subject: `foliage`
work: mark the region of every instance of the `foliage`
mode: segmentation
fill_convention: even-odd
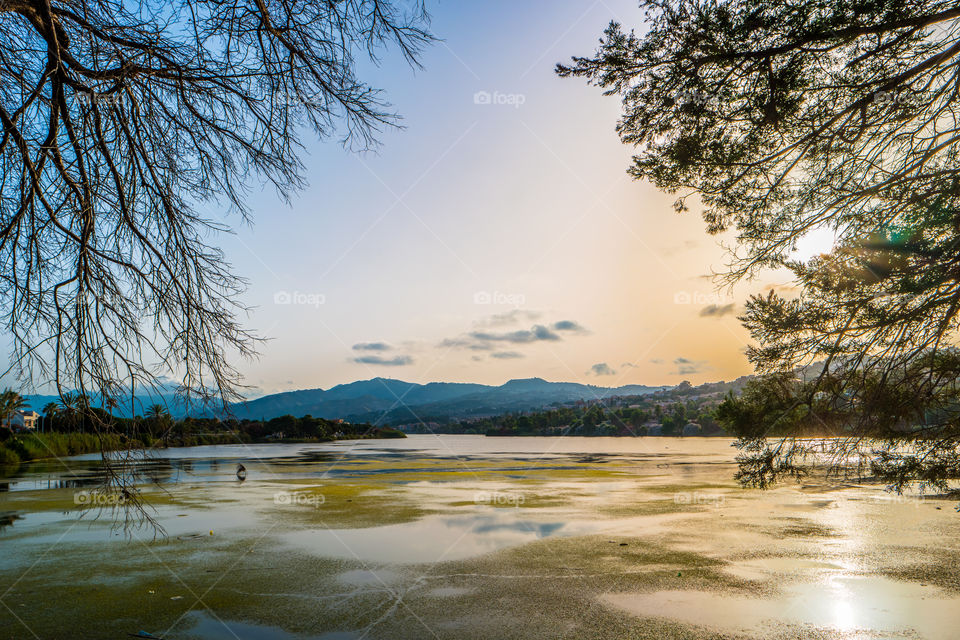
[[[830,455],[834,463],[872,461],[872,471],[899,487],[910,478],[939,485],[955,474],[960,438],[960,415],[952,395],[958,368],[954,351],[960,307],[960,169],[957,77],[960,70],[960,8],[945,0],[851,0],[774,3],[758,0],[646,0],[650,28],[642,37],[611,23],[595,56],[577,58],[559,74],[583,77],[623,99],[624,112],[617,128],[624,142],[637,148],[630,173],[677,195],[676,210],[686,210],[692,197],[700,203],[709,232],[736,234],[737,245],[724,281],[730,283],[773,267],[791,272],[798,295],[775,293],[751,298],[742,319],[758,344],[747,353],[759,373],[773,375],[724,410],[743,437],[745,479],[764,485],[776,475],[771,468],[792,472],[796,461],[817,454],[800,438],[767,446],[766,436],[782,434],[787,424],[806,431],[815,415],[824,418],[820,400],[843,410],[829,418],[843,421],[844,440]],[[818,229],[837,235],[836,249],[804,263],[792,257],[798,240]],[[819,361],[824,374],[784,390],[784,375]],[[863,441],[877,438],[877,449],[864,451]]]
[[[75,431],[36,433],[13,435],[6,441],[0,441],[0,465],[53,457],[65,457],[86,453],[170,446],[193,446],[215,444],[237,444],[269,441],[281,431],[285,440],[324,441],[338,439],[385,438],[404,438],[405,434],[393,429],[365,424],[354,424],[325,420],[308,416],[301,418],[286,416],[268,421],[224,421],[189,417],[174,421],[168,417],[171,427],[157,434],[147,430],[139,431],[131,420],[118,418],[110,426],[111,433],[104,434]],[[54,429],[73,426],[60,419],[53,422]],[[120,432],[138,434],[134,436],[120,435]]]
[[[246,189],[252,180],[272,184],[284,198],[304,185],[300,157],[304,128],[325,139],[342,131],[344,142],[369,148],[379,130],[398,121],[378,92],[357,76],[358,58],[373,58],[393,46],[414,65],[420,48],[430,41],[423,8],[417,0],[360,0],[344,2],[233,0],[226,2],[84,0],[4,0],[0,5],[0,217],[0,307],[11,338],[15,368],[21,378],[113,397],[129,388],[156,385],[159,375],[173,376],[185,394],[226,401],[236,395],[240,381],[232,360],[253,354],[256,338],[238,323],[236,294],[244,287],[210,237],[225,227],[202,212],[216,202],[247,216]]]
[[[572,405],[519,414],[508,413],[503,415],[446,424],[434,424],[422,423],[403,426],[407,430],[438,433],[480,433],[497,436],[512,435],[538,435],[619,436],[624,437],[649,435],[651,426],[659,430],[659,434],[682,436],[687,425],[692,421],[700,425],[699,435],[713,436],[726,435],[714,418],[714,411],[724,392],[741,388],[747,382],[745,377],[732,382],[710,383],[694,387],[687,382],[675,388],[641,396],[619,396],[591,402],[579,402]]]
[[[4,391],[0,392],[0,424],[7,424],[14,415],[19,411],[27,407],[25,399],[17,392],[7,387]]]

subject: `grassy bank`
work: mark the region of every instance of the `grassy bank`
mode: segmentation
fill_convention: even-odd
[[[115,451],[128,448],[177,447],[260,442],[269,442],[269,440],[255,440],[243,432],[173,435],[165,441],[146,434],[133,438],[118,434],[97,435],[88,433],[71,432],[67,433],[33,433],[12,436],[0,444],[0,466],[11,465],[45,458],[64,457],[103,451]],[[345,437],[350,439],[404,438],[404,433],[388,428],[378,428],[358,436],[351,434]],[[335,439],[306,439],[289,440],[295,442],[316,442]]]
[[[102,448],[109,451],[135,446],[142,446],[142,442],[118,435],[106,435],[99,437],[95,434],[81,433],[46,433],[18,435],[11,437],[0,445],[0,464],[13,464],[42,458],[63,457],[98,451]]]

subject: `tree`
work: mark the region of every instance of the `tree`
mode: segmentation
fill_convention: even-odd
[[[160,421],[169,417],[169,414],[166,408],[161,404],[154,404],[147,407],[145,414],[146,418],[155,421]]]
[[[14,415],[28,406],[27,402],[19,393],[7,387],[3,392],[0,392],[0,426],[5,426],[9,427],[9,422]]]
[[[58,414],[60,410],[60,406],[55,402],[49,402],[42,409],[44,416],[45,425],[47,431],[52,430],[53,422],[54,419]]]
[[[422,6],[417,1],[365,0],[338,2],[238,0],[203,2],[121,2],[117,0],[5,0],[0,6],[0,309],[12,339],[14,367],[21,377],[54,384],[62,395],[69,389],[110,396],[156,382],[160,374],[175,376],[187,397],[235,399],[241,380],[230,362],[254,353],[256,337],[238,323],[236,294],[244,285],[207,238],[224,227],[197,210],[217,202],[246,218],[245,185],[253,178],[272,184],[284,198],[303,184],[299,155],[304,127],[324,139],[341,132],[345,144],[368,148],[381,128],[397,122],[377,90],[358,79],[354,65],[359,54],[376,59],[383,47],[394,46],[412,63],[429,38]]]
[[[153,404],[146,408],[145,416],[148,422],[151,434],[161,438],[164,446],[168,446],[169,437],[172,426],[171,416],[163,404]]]
[[[83,394],[76,392],[68,392],[62,394],[59,404],[58,414],[64,419],[64,423],[70,428],[75,429],[84,429],[86,424],[90,406],[89,399]]]
[[[738,241],[724,284],[778,268],[791,274],[800,293],[795,298],[774,293],[750,298],[743,319],[757,343],[747,354],[760,373],[773,377],[752,390],[741,415],[740,431],[746,483],[767,484],[784,471],[793,472],[812,451],[809,441],[792,438],[769,443],[765,437],[786,412],[798,411],[838,438],[831,441],[833,468],[843,469],[866,454],[874,474],[901,483],[914,479],[940,486],[960,469],[960,413],[956,393],[958,355],[953,351],[960,308],[960,181],[957,74],[960,69],[960,7],[942,0],[803,2],[647,0],[649,30],[641,37],[611,22],[596,54],[558,67],[560,75],[582,77],[623,98],[624,112],[617,128],[623,141],[638,149],[629,172],[677,195],[676,210],[685,211],[693,199],[698,201],[710,233],[732,232]],[[792,257],[797,241],[817,229],[837,236],[834,251],[804,263]],[[781,388],[776,381],[797,370],[803,382]],[[804,372],[819,362],[819,373],[808,381]]]

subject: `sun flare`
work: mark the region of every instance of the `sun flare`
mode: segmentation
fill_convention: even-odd
[[[837,242],[837,235],[836,231],[828,227],[822,227],[811,230],[797,241],[795,250],[790,254],[790,258],[805,263],[820,255],[831,253],[835,247]]]

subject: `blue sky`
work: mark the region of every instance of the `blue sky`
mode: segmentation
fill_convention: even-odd
[[[747,337],[735,319],[735,298],[715,292],[705,274],[723,265],[723,251],[706,235],[696,211],[682,217],[672,212],[671,197],[625,175],[631,153],[615,136],[620,103],[580,81],[556,78],[553,66],[575,54],[590,54],[609,19],[642,29],[641,14],[634,1],[430,3],[433,31],[441,40],[424,52],[423,69],[414,70],[388,51],[378,67],[364,63],[362,77],[382,89],[403,118],[404,129],[384,132],[377,153],[356,154],[304,134],[307,187],[288,206],[271,190],[251,194],[253,222],[222,243],[237,272],[252,282],[244,301],[256,308],[247,323],[269,339],[257,361],[240,366],[261,392],[318,387],[379,375],[418,381],[443,380],[499,383],[518,376],[612,384],[725,380],[750,371],[742,352]],[[363,343],[382,343],[376,352],[353,346]]]
[[[305,188],[288,203],[270,188],[250,188],[251,225],[213,208],[206,213],[234,227],[235,233],[216,237],[236,273],[251,283],[242,301],[253,309],[244,323],[266,339],[257,360],[237,364],[256,394],[333,385],[378,375],[423,383],[436,380],[500,384],[511,378],[539,377],[604,385],[693,383],[733,378],[751,371],[743,352],[748,336],[735,318],[747,294],[775,283],[759,281],[734,292],[717,292],[708,275],[724,266],[725,252],[705,233],[696,209],[680,217],[671,208],[673,197],[626,176],[631,154],[615,134],[621,103],[579,80],[557,78],[553,66],[573,55],[590,55],[611,18],[642,31],[642,14],[633,0],[527,2],[429,2],[436,42],[422,54],[423,69],[412,69],[396,52],[384,51],[379,66],[364,60],[358,70],[363,81],[380,88],[402,118],[403,129],[383,131],[377,151],[358,154],[303,130]]]

